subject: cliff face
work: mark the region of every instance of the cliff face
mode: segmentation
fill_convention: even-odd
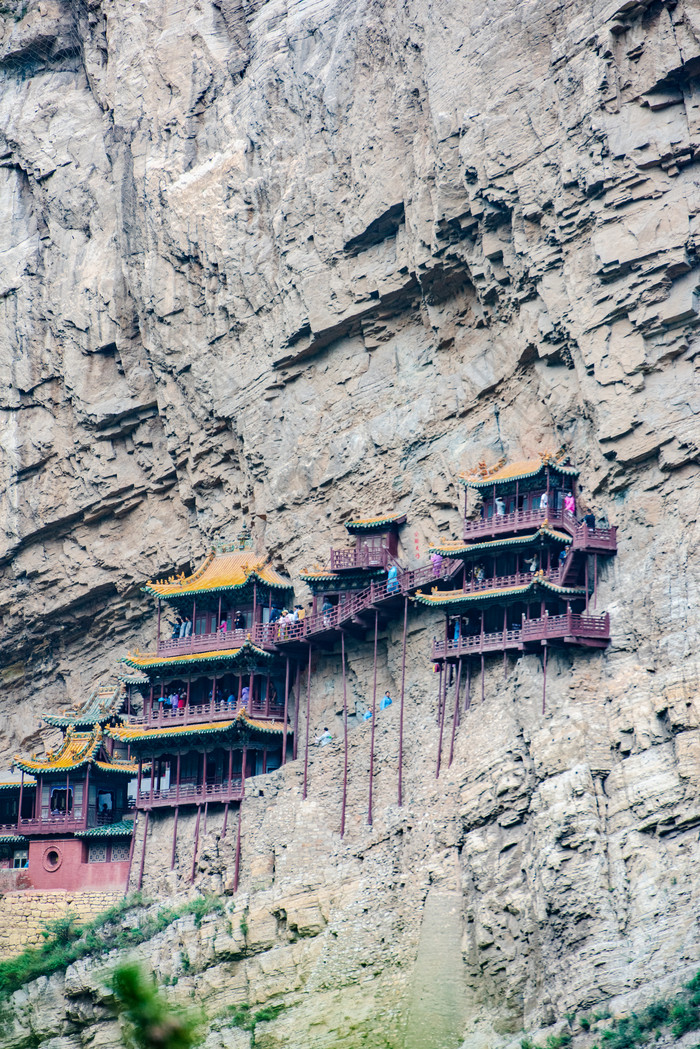
[[[341,515],[398,508],[409,513],[408,554],[458,527],[456,476],[466,466],[565,445],[582,472],[585,499],[619,527],[620,552],[603,577],[598,604],[611,612],[613,641],[607,654],[553,659],[548,714],[540,715],[541,666],[533,655],[522,659],[504,686],[500,667],[487,671],[486,700],[460,728],[453,768],[435,784],[435,697],[427,666],[432,620],[416,619],[409,654],[409,807],[394,810],[396,725],[389,717],[377,776],[388,779],[374,832],[365,825],[359,786],[349,844],[337,843],[338,761],[328,754],[315,799],[303,806],[293,765],[247,813],[244,889],[256,893],[255,854],[271,871],[266,892],[287,897],[318,878],[325,893],[315,961],[296,953],[278,982],[307,996],[308,1022],[342,1000],[350,1019],[331,1031],[320,1018],[317,1045],[345,1045],[354,1020],[378,1040],[421,1029],[420,989],[448,958],[459,1008],[433,998],[433,1012],[453,1016],[444,1044],[478,1020],[491,1037],[669,977],[696,958],[698,780],[697,455],[698,190],[700,19],[695,3],[520,2],[278,2],[134,0],[13,0],[3,8],[0,42],[0,360],[3,755],[37,744],[37,712],[78,699],[127,647],[153,641],[152,608],[138,591],[143,579],[196,560],[213,537],[231,538],[245,518],[262,548],[293,575],[342,542]],[[314,684],[315,717],[338,708],[332,660]],[[370,952],[379,991],[367,1013],[363,977],[342,951]],[[354,692],[366,697],[370,679],[365,649],[350,653]],[[354,733],[355,783],[366,779],[366,738]],[[394,634],[384,645],[386,681],[397,682]],[[379,898],[388,925],[381,951],[371,910]],[[232,846],[223,839],[214,864],[224,884]],[[337,936],[332,923],[348,907],[353,916]],[[438,941],[458,911],[454,943]],[[260,977],[246,991],[278,993]],[[280,868],[281,838],[295,863]],[[274,897],[254,906],[285,909]]]

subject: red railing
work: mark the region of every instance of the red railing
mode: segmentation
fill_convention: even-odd
[[[616,526],[604,526],[590,527],[583,523],[578,522],[575,516],[563,508],[555,509],[551,507],[545,509],[518,510],[505,514],[494,514],[490,517],[464,521],[464,539],[472,540],[482,537],[495,537],[528,528],[538,528],[546,523],[550,526],[564,528],[573,538],[575,548],[584,550],[613,552],[617,549],[616,536]]]
[[[278,642],[301,641],[313,636],[337,630],[343,623],[351,621],[363,612],[372,609],[378,604],[400,597],[423,585],[450,577],[462,569],[461,561],[453,559],[444,559],[437,569],[430,565],[398,573],[396,580],[373,583],[363,590],[342,595],[340,602],[327,611],[321,611],[309,616],[299,623],[283,624]]]
[[[156,709],[148,716],[129,719],[129,724],[149,727],[196,724],[206,723],[210,721],[222,721],[231,720],[236,717],[242,708],[237,702],[230,704],[224,700],[216,700],[212,703],[198,704],[170,709],[166,707]],[[263,719],[283,720],[284,704],[279,702],[270,702],[268,711],[264,702],[256,701],[246,707],[252,717]]]
[[[549,639],[576,638],[595,640],[609,640],[609,617],[608,613],[598,616],[570,613],[554,616],[546,614],[542,618],[527,620],[523,618],[519,627],[476,635],[467,635],[454,639],[433,640],[433,660],[463,654],[522,649],[526,643]]]
[[[523,642],[565,637],[569,636],[594,639],[609,639],[610,629],[608,613],[597,616],[569,612],[554,616],[546,615],[538,619],[522,621],[522,638]]]
[[[138,808],[143,809],[209,801],[210,802],[222,802],[239,800],[243,797],[242,777],[232,777],[231,782],[202,784],[182,783],[178,786],[171,786],[165,789],[155,790],[151,796],[150,790],[140,790],[138,798]]]
[[[388,548],[384,547],[372,547],[363,546],[350,549],[330,549],[330,564],[332,572],[356,569],[366,569],[375,567],[387,569],[390,555]]]
[[[193,634],[188,637],[173,639],[161,639],[157,645],[157,654],[168,656],[186,655],[192,653],[204,653],[212,651],[225,651],[240,648],[247,640],[261,648],[273,647],[278,635],[279,627],[277,623],[257,623],[249,628],[225,631],[217,631],[205,634]]]

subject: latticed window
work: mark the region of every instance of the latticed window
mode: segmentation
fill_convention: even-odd
[[[129,857],[129,842],[118,842],[112,844],[111,853],[111,862],[119,862],[128,861]]]
[[[89,845],[89,855],[88,859],[89,863],[100,863],[107,862],[107,845],[102,843],[98,843]]]
[[[28,849],[20,849],[14,851],[13,858],[13,869],[23,869],[28,867]]]

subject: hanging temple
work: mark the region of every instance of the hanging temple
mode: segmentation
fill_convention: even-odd
[[[158,622],[155,652],[126,654],[115,685],[98,685],[83,704],[62,715],[44,714],[44,722],[63,731],[62,745],[42,758],[16,756],[11,773],[0,784],[0,867],[21,870],[25,885],[38,889],[126,889],[141,887],[149,820],[158,809],[173,815],[171,867],[175,868],[178,815],[181,809],[197,810],[191,878],[195,872],[200,824],[211,806],[223,807],[223,836],[233,816],[239,814],[234,883],[237,888],[240,858],[240,812],[248,778],[272,772],[290,760],[303,760],[303,792],[307,793],[313,650],[335,651],[338,641],[347,727],[345,639],[374,637],[375,667],[377,629],[393,617],[403,622],[399,741],[403,738],[407,612],[433,608],[443,613],[430,655],[438,677],[439,774],[449,681],[456,679],[449,756],[451,762],[461,707],[469,709],[476,674],[485,700],[485,660],[501,653],[506,675],[509,655],[535,651],[543,656],[543,712],[549,647],[604,648],[610,641],[609,615],[597,609],[598,559],[616,554],[616,528],[577,511],[577,471],[560,452],[508,465],[503,459],[489,470],[484,463],[461,478],[465,491],[463,539],[433,545],[427,563],[406,569],[399,562],[399,531],[407,519],[398,513],[346,522],[354,547],[330,550],[329,563],[300,575],[313,596],[310,610],[295,609],[292,582],[255,554],[246,529],[232,545],[217,544],[194,574],[147,582],[143,590],[157,600]],[[347,783],[347,730],[340,833],[344,830]],[[403,753],[398,756],[398,804],[402,802]],[[136,835],[142,843],[138,865],[134,861]],[[167,631],[164,612],[175,619]]]

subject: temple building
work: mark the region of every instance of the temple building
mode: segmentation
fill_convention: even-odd
[[[3,823],[0,827],[0,866],[23,871],[25,886],[37,889],[126,889],[138,767],[129,760],[126,748],[106,736],[109,727],[120,723],[127,690],[121,681],[115,686],[97,687],[83,705],[63,715],[44,715],[43,721],[63,731],[61,746],[55,751],[48,751],[45,757],[15,758],[14,768],[20,770],[20,779],[1,785]]]
[[[174,816],[171,865],[175,866],[178,813],[183,808],[197,807],[196,855],[201,809],[205,823],[210,806],[223,806],[224,833],[230,804],[238,805],[244,796],[246,778],[274,771],[287,760],[288,741],[293,734],[289,714],[295,693],[290,656],[280,653],[281,615],[293,606],[292,583],[247,549],[224,547],[212,550],[194,574],[145,584],[144,591],[158,598],[158,622],[156,652],[132,652],[122,659],[132,710],[141,712],[108,730],[115,747],[127,747],[138,768],[135,796],[136,813],[144,813],[143,842],[147,840],[149,818],[155,810],[169,810]],[[168,637],[163,638],[163,608],[173,613]],[[142,849],[137,885],[141,878],[145,853]],[[153,769],[144,779],[143,768]]]
[[[507,652],[543,651],[546,665],[547,648],[552,645],[604,648],[610,641],[609,615],[597,611],[598,557],[616,554],[616,529],[596,521],[590,512],[580,518],[576,513],[578,471],[558,458],[544,453],[539,459],[505,465],[502,461],[489,471],[485,466],[461,479],[465,487],[464,540],[440,543],[432,548],[433,556],[459,560],[463,566],[459,589],[416,594],[416,603],[445,612],[444,635],[433,642],[433,657],[437,663],[467,660],[479,658],[483,674],[484,655],[503,652],[505,670]],[[468,492],[476,493],[476,506],[469,517]]]

